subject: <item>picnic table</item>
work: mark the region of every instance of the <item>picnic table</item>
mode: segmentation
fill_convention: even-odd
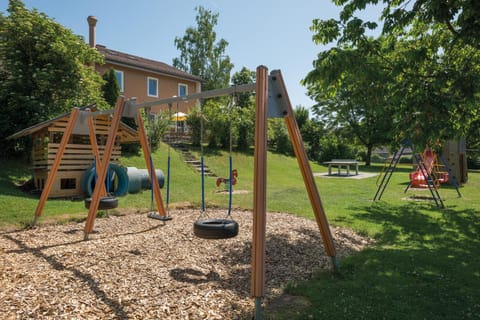
[[[328,165],[328,175],[332,175],[332,167],[337,167],[338,173],[339,177],[340,176],[342,167],[345,167],[347,175],[348,176],[350,176],[350,166],[355,166],[355,175],[358,175],[358,164],[360,163],[355,160],[347,159],[332,159],[331,161],[325,162],[323,163]]]

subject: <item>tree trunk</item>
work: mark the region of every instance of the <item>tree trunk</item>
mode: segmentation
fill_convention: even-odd
[[[373,146],[372,144],[369,144],[365,147],[367,147],[367,151],[366,155],[365,164],[366,166],[370,166],[371,164],[371,158],[372,154]]]

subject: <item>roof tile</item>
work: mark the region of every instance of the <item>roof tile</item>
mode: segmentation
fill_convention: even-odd
[[[106,63],[125,65],[134,68],[145,69],[156,73],[163,74],[175,77],[192,81],[198,81],[202,82],[203,80],[201,77],[195,76],[174,67],[162,62],[148,59],[125,53],[110,49],[102,45],[97,45],[96,47],[99,52],[104,55]]]

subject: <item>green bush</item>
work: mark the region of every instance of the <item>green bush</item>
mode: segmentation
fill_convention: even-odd
[[[200,108],[196,105],[189,113],[186,120],[187,125],[189,128],[191,132],[191,141],[193,146],[200,146],[201,138],[201,120],[202,114]]]
[[[230,127],[231,109],[220,101],[212,100],[208,100],[203,106],[204,126],[204,130],[203,134],[210,148],[223,147],[229,146],[230,138]]]
[[[321,163],[322,162],[329,161],[332,159],[355,159],[355,151],[353,147],[338,137],[331,134],[330,136],[322,138],[320,145],[320,149],[317,161]]]
[[[293,155],[293,147],[291,143],[289,135],[283,119],[270,119],[268,122],[268,142],[272,150],[278,153],[288,155]]]
[[[152,152],[154,152],[159,148],[161,140],[164,135],[168,125],[169,121],[169,116],[167,112],[159,112],[158,114],[148,120],[146,125],[146,129],[150,145]]]

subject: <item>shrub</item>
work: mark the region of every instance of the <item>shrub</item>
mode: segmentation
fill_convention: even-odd
[[[201,138],[201,118],[202,116],[200,108],[196,105],[194,108],[190,110],[186,119],[186,123],[189,128],[191,132],[191,141],[193,146],[200,146]]]
[[[146,129],[150,145],[151,151],[154,152],[157,150],[160,145],[160,142],[166,131],[169,121],[169,116],[167,112],[160,112],[147,120]]]
[[[282,119],[270,119],[268,122],[268,142],[273,151],[283,154],[289,155],[293,155],[293,147],[290,140],[289,136],[288,131]]]

